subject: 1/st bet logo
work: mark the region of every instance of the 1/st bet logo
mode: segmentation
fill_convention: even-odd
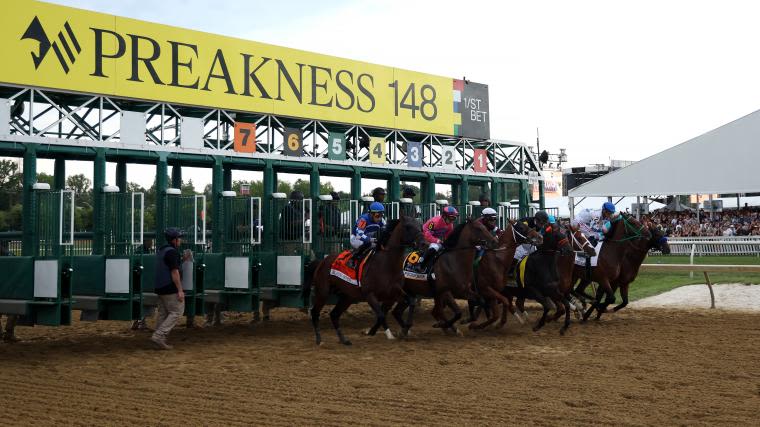
[[[64,29],[58,32],[57,40],[51,42],[37,16],[35,16],[25,32],[21,37],[21,40],[27,39],[36,40],[39,44],[36,54],[33,50],[31,54],[36,70],[40,65],[47,55],[51,48],[55,54],[64,72],[68,75],[70,68],[68,67],[76,61],[76,57],[81,51],[81,47],[68,21],[64,22]]]

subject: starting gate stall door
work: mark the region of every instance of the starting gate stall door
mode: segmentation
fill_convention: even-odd
[[[54,326],[71,324],[71,278],[73,272],[70,255],[74,240],[74,192],[69,190],[61,191],[50,191],[46,188],[32,191],[32,214],[34,218],[36,236],[33,249],[33,256],[0,257],[0,267],[5,275],[0,284],[0,312],[21,315],[28,323]]]
[[[103,217],[99,220],[103,225],[103,254],[95,255],[80,255],[74,257],[74,266],[78,272],[73,283],[74,308],[82,310],[82,320],[132,320],[141,318],[142,296],[142,266],[136,253],[143,243],[144,233],[144,202],[145,198],[143,193],[122,193],[115,187],[105,187],[103,197]]]
[[[421,220],[423,223],[433,217],[437,216],[440,212],[440,207],[442,206],[435,203],[429,203],[420,205],[421,211]]]
[[[261,197],[237,197],[231,192],[222,198],[222,210],[220,219],[222,223],[222,246],[217,253],[207,254],[206,263],[213,260],[215,266],[223,267],[223,280],[207,280],[204,287],[207,303],[222,303],[230,311],[246,312],[257,311],[259,304],[259,272],[261,263],[260,248],[262,232],[261,219]],[[210,267],[206,270],[209,275],[215,274]]]
[[[312,199],[285,199],[283,193],[274,193],[270,201],[274,242],[274,253],[276,260],[276,268],[275,283],[277,290],[277,298],[279,306],[292,306],[301,307],[300,289],[303,281],[304,269],[307,263],[316,258],[312,245]]]
[[[321,196],[317,202],[317,207],[318,229],[316,230],[315,253],[317,259],[332,255],[337,254],[346,249],[350,249],[350,238],[352,229],[359,215],[359,203],[355,200],[334,200],[329,196]]]
[[[203,314],[203,288],[204,258],[207,244],[206,233],[206,195],[180,195],[178,189],[169,189],[156,203],[164,203],[165,221],[166,227],[173,227],[183,232],[182,242],[180,247],[182,284],[185,295],[185,315],[190,316]],[[156,306],[158,300],[154,290],[154,282],[156,263],[156,254],[144,254],[142,258],[143,275],[145,279],[142,285],[142,304],[143,308]],[[156,250],[166,244],[165,236],[156,236],[155,246]]]

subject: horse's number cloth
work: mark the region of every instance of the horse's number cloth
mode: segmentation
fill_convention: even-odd
[[[361,260],[358,269],[353,268],[348,265],[352,257],[352,252],[347,250],[340,253],[331,266],[330,275],[337,277],[346,282],[355,286],[361,286],[361,279],[366,262],[371,257],[375,250],[370,251],[370,253]]]
[[[525,287],[525,272],[528,259],[530,255],[526,255],[520,260],[519,260],[515,270],[515,280],[518,287]]]
[[[595,256],[591,257],[591,266],[593,267],[597,266],[598,258],[602,248],[603,240],[597,243],[595,248],[596,252]],[[575,264],[579,266],[586,266],[586,257],[580,254],[576,254]]]
[[[403,273],[405,278],[417,280],[427,280],[427,275],[425,271],[421,273],[416,271],[416,267],[420,259],[420,254],[416,251],[412,251],[405,259],[403,265]]]

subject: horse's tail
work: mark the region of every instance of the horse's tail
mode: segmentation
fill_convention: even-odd
[[[313,283],[314,274],[317,269],[323,260],[314,260],[305,266],[304,278],[301,291],[301,295],[304,307],[308,309],[310,300],[311,290]]]

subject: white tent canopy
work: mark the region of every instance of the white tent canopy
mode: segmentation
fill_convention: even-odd
[[[683,143],[572,189],[567,193],[571,197],[604,196],[640,196],[743,193],[760,192],[760,173],[758,173],[758,159],[760,159],[760,110],[759,110]]]

